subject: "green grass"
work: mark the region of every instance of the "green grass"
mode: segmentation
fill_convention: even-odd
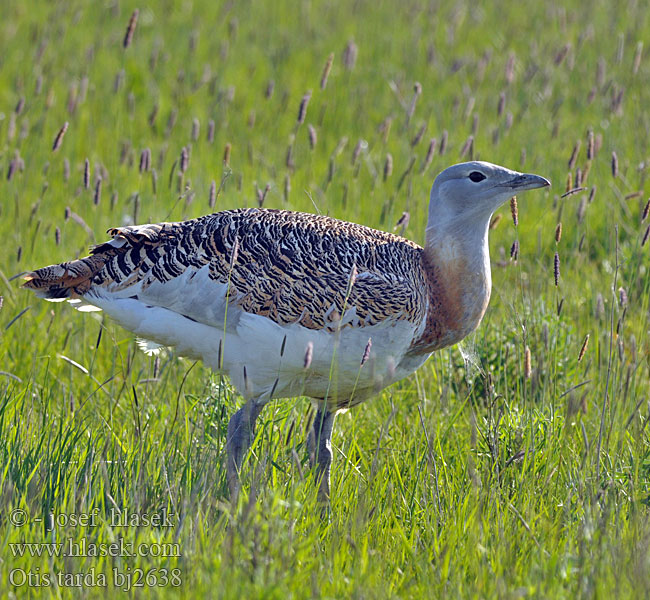
[[[113,569],[162,584],[162,569],[179,569],[183,583],[138,588],[138,597],[399,598],[441,597],[636,598],[650,595],[650,462],[649,245],[641,246],[650,156],[650,9],[642,2],[543,3],[307,2],[163,2],[142,6],[131,48],[121,47],[133,3],[38,2],[5,5],[0,26],[0,408],[0,588],[2,597],[97,597],[111,593]],[[240,401],[226,380],[173,355],[156,362],[138,351],[133,337],[99,316],[40,301],[9,278],[20,272],[82,255],[111,225],[191,218],[208,212],[211,181],[219,190],[215,209],[257,205],[256,187],[270,186],[264,206],[320,212],[391,231],[404,211],[411,213],[405,235],[422,243],[430,188],[435,173],[458,160],[471,134],[473,156],[547,176],[554,186],[519,198],[519,226],[514,228],[507,206],[491,236],[494,293],[483,324],[464,346],[468,369],[457,347],[437,353],[419,372],[337,419],[334,436],[333,498],[330,522],[321,520],[304,447],[310,407],[304,399],[273,402],[263,413],[245,476],[245,491],[236,509],[228,502],[224,458],[225,425]],[[62,542],[89,543],[178,544],[180,557],[14,557],[17,543]],[[175,514],[174,527],[112,527],[110,509]],[[36,587],[59,573],[108,574],[108,587]],[[585,170],[589,130],[598,143],[583,192],[562,198],[568,171]],[[150,147],[154,171],[139,173],[140,151]],[[331,51],[335,56],[327,86],[320,90],[321,72]],[[184,146],[191,146],[188,170],[181,177],[177,161]],[[304,125],[296,124],[300,100],[311,89]],[[416,80],[423,86],[411,119],[407,115]],[[95,524],[74,525],[72,515],[98,514]],[[425,173],[422,167],[431,137],[438,147]],[[358,55],[347,68],[342,58],[351,39]],[[58,151],[51,151],[55,136],[65,122],[70,123]],[[554,286],[554,252],[562,260],[559,286]],[[84,159],[90,162],[90,188],[83,188]],[[508,259],[513,240],[521,243],[518,261]],[[93,203],[96,175],[102,175],[101,198]],[[532,372],[525,377],[525,347],[530,347]],[[308,124],[318,133],[314,149],[309,148]],[[15,586],[17,573],[33,574],[25,585]],[[387,154],[393,157],[392,175],[383,176]],[[353,153],[359,139],[368,143],[354,162]],[[583,360],[577,361],[586,334],[590,340]],[[579,139],[576,166],[566,165]],[[557,222],[564,224],[561,241],[553,240]],[[192,140],[192,119],[201,125],[198,139]],[[612,176],[612,151],[618,156],[618,175]],[[225,144],[230,144],[230,165],[223,166]],[[215,123],[214,141],[206,139],[211,118]],[[26,524],[12,522],[23,510]],[[422,141],[411,144],[423,125]]]

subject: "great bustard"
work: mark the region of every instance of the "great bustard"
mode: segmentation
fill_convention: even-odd
[[[319,481],[319,499],[329,499],[332,423],[337,412],[359,403],[420,367],[434,351],[457,343],[478,327],[487,307],[491,289],[488,231],[492,213],[515,193],[551,185],[544,177],[517,172],[485,162],[467,162],[447,168],[436,179],[431,190],[425,248],[402,237],[324,216],[270,209],[229,210],[183,222],[121,227],[108,230],[113,239],[92,249],[89,257],[36,270],[26,275],[26,286],[50,301],[68,300],[82,310],[100,309],[144,340],[175,348],[179,355],[201,359],[212,368],[226,373],[247,402],[230,420],[227,437],[227,474],[231,495],[237,496],[241,463],[253,437],[255,422],[263,406],[273,398],[308,396],[319,405],[309,438],[310,456]]]

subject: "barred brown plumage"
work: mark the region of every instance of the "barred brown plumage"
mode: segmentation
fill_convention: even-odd
[[[363,275],[363,284],[352,286],[348,305],[357,307],[355,325],[373,325],[389,318],[416,321],[422,318],[425,310],[425,276],[422,264],[422,249],[417,244],[393,234],[323,216],[279,210],[251,208],[226,211],[184,222],[108,229],[108,235],[124,239],[127,243],[118,249],[109,242],[93,248],[89,257],[65,264],[70,271],[74,285],[69,288],[74,298],[86,290],[78,288],[78,277],[82,272],[93,279],[82,284],[122,289],[140,282],[146,287],[154,281],[169,281],[189,267],[208,265],[211,279],[221,283],[231,282],[233,302],[245,311],[265,316],[280,324],[298,323],[309,329],[322,329],[332,324],[331,314],[342,313],[349,274],[354,263]],[[25,287],[38,289],[60,274],[56,267],[35,270]],[[229,260],[237,237],[239,241],[239,258],[231,272]],[[60,287],[53,287],[56,298],[66,291]]]

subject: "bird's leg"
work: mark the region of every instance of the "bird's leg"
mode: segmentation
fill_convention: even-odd
[[[243,459],[254,438],[255,423],[264,405],[251,400],[233,415],[228,424],[226,444],[227,458],[227,477],[231,498],[234,503],[237,499],[240,483],[240,472]]]
[[[311,429],[308,436],[308,445],[311,465],[315,470],[316,482],[318,486],[318,501],[325,504],[329,502],[330,492],[329,486],[330,480],[330,471],[332,459],[331,439],[334,420],[336,412],[331,412],[326,408],[319,408],[317,412]]]

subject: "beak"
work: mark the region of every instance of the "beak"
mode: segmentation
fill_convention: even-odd
[[[501,185],[504,187],[508,187],[515,191],[521,191],[528,190],[550,186],[552,182],[541,176],[533,174],[524,174],[517,174],[514,178]]]

